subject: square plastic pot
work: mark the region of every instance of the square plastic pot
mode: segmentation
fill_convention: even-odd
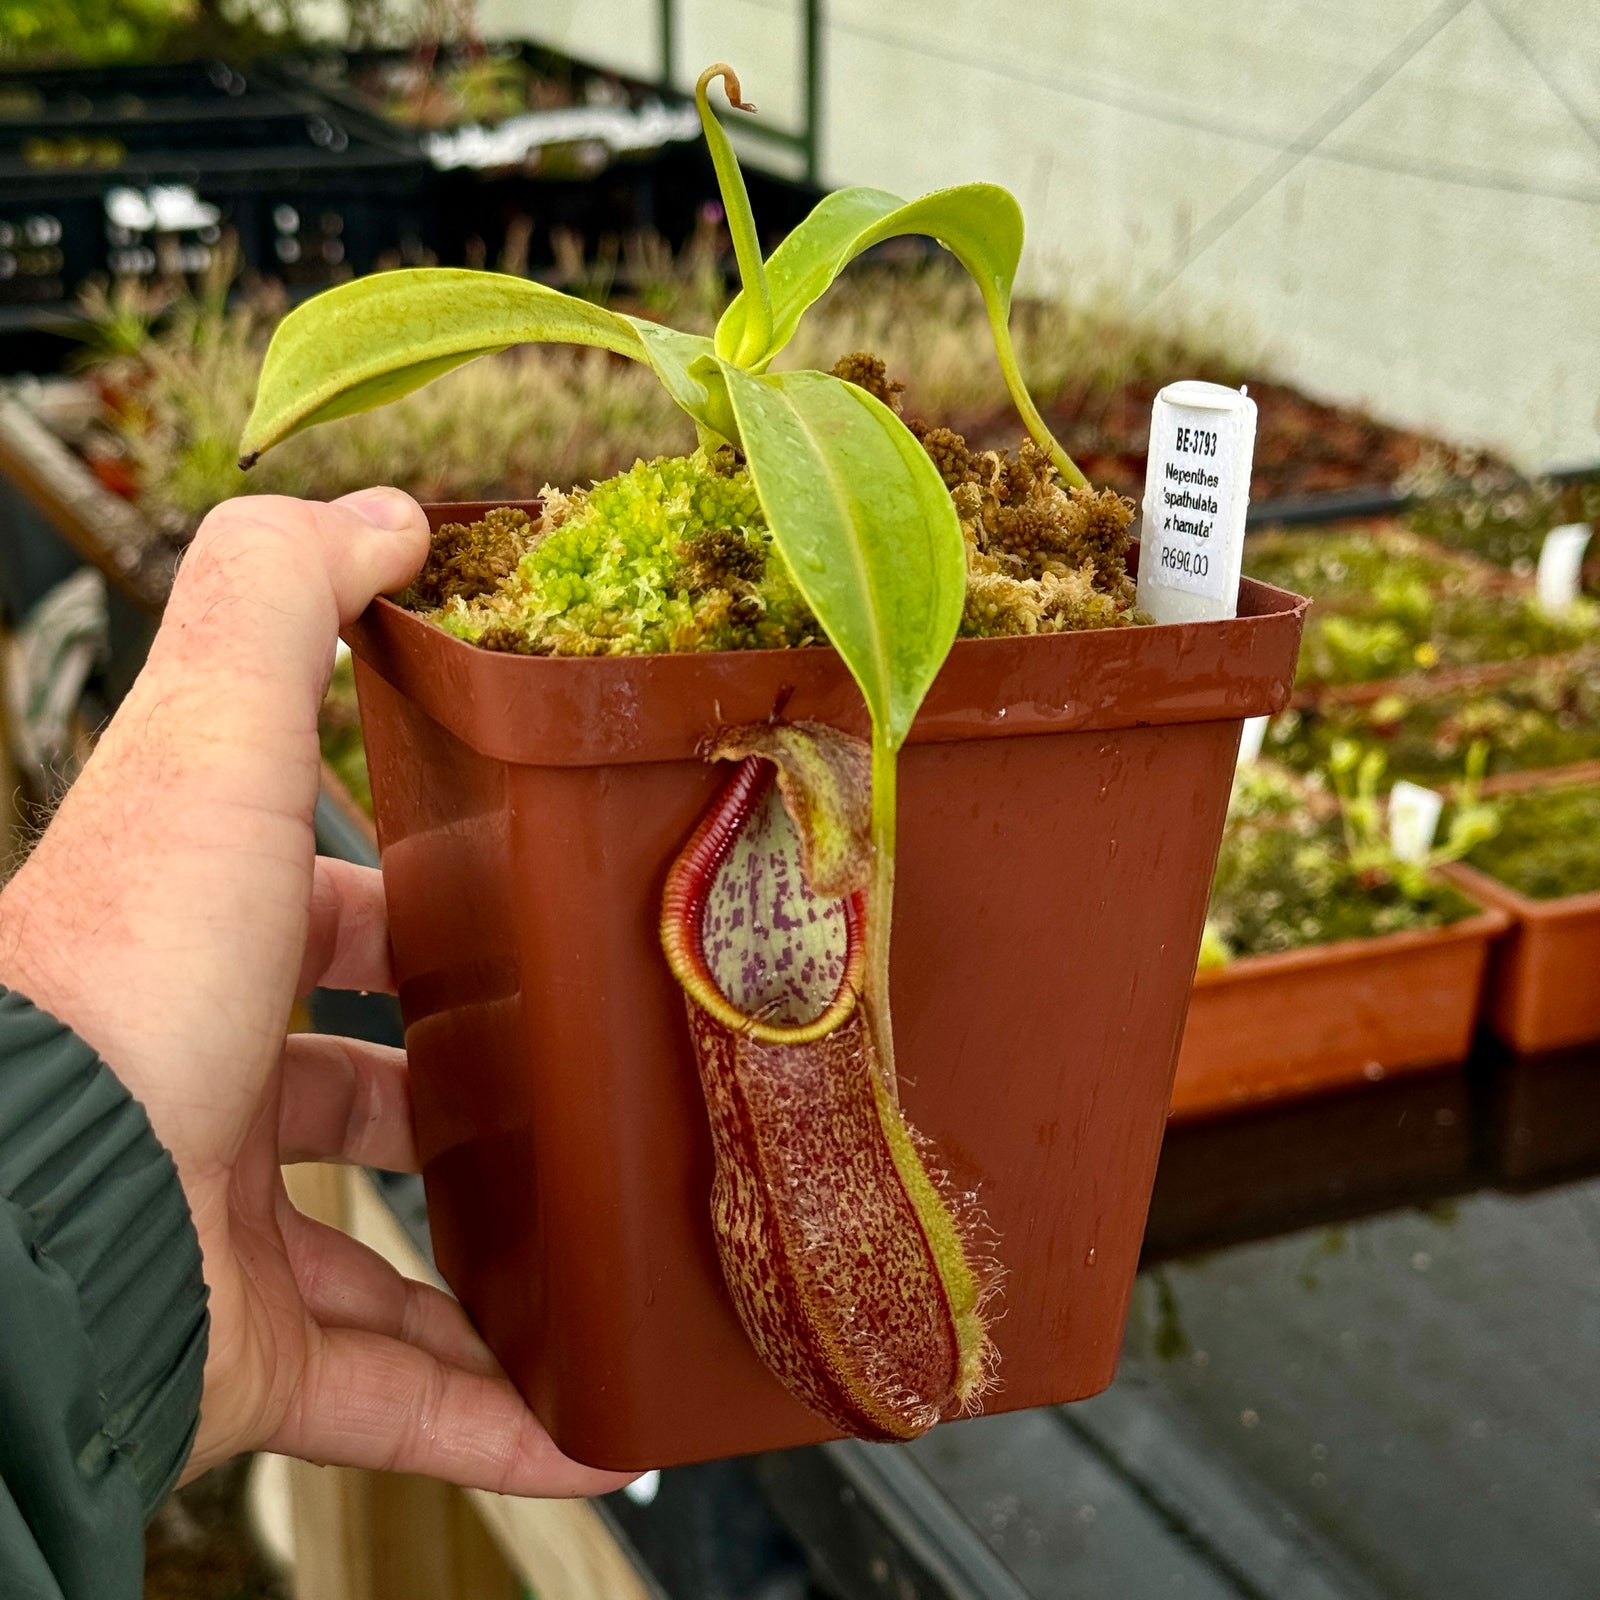
[[[712,1148],[680,991],[658,946],[659,902],[666,870],[727,777],[696,752],[716,726],[765,719],[788,692],[785,714],[867,734],[865,708],[843,664],[830,649],[564,659],[484,653],[379,600],[351,629],[435,1250],[440,1269],[559,1446],[584,1462],[634,1470],[818,1441],[832,1431],[772,1379],[750,1348],[723,1287],[709,1224]],[[1242,721],[1287,704],[1305,601],[1247,582],[1236,621],[958,643],[929,695],[902,757],[892,990],[905,1108],[939,1146],[957,1184],[980,1192],[1007,1276],[994,1328],[1001,1386],[986,1404],[994,1411],[1071,1400],[1101,1390],[1114,1375]],[[475,515],[480,507],[434,507],[434,523]]]
[[[1247,958],[1198,974],[1180,1051],[1172,1101],[1173,1119],[1186,1121],[1247,1108],[1255,1104],[1379,1080],[1397,1073],[1457,1062],[1466,1056],[1476,1021],[1490,941],[1509,924],[1504,911],[1488,909],[1441,929],[1413,930]]]

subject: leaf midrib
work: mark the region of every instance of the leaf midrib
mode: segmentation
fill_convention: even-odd
[[[886,691],[890,675],[888,658],[883,646],[883,633],[880,621],[880,594],[865,557],[859,529],[853,518],[846,518],[852,533],[850,549],[861,592],[870,595],[870,601],[864,606],[873,647],[872,654],[878,677],[877,691],[882,705],[876,709],[886,727],[893,719],[893,709]],[[819,462],[837,502],[839,478],[817,441],[815,431],[797,409],[790,407],[790,412],[795,418],[815,459]],[[880,419],[863,405],[862,409],[874,424],[881,427]],[[782,389],[773,384],[774,392],[782,396]],[[767,383],[772,381],[764,378],[757,381]]]

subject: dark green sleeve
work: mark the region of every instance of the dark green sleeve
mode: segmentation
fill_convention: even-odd
[[[142,1590],[142,1526],[176,1479],[196,1432],[207,1335],[206,1297],[198,1242],[171,1158],[156,1140],[143,1111],[86,1043],[21,997],[0,988],[0,1595],[12,1600],[138,1600]]]

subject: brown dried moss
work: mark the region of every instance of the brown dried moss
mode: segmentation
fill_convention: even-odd
[[[960,433],[912,419],[907,424],[929,455],[952,494],[967,544],[968,586],[961,631],[965,637],[1050,632],[1123,625],[1147,619],[1135,611],[1135,585],[1126,568],[1135,505],[1115,492],[1064,487],[1046,453],[1030,439],[1021,444],[1014,458],[1005,450],[972,451]],[[860,350],[838,361],[832,374],[865,389],[900,414],[904,385],[889,379],[883,361]]]
[[[759,590],[767,568],[767,552],[759,541],[736,529],[708,526],[675,547],[683,563],[680,576],[688,595],[694,599],[725,597],[725,613],[729,622],[754,625],[761,617],[765,608]]]
[[[832,375],[854,384],[872,395],[898,415],[901,410],[901,397],[905,388],[905,384],[889,379],[884,361],[867,352],[857,351],[840,359],[832,369]]]
[[[543,518],[537,523],[522,510],[499,506],[487,512],[481,520],[469,524],[443,523],[433,536],[425,565],[405,597],[405,603],[418,610],[434,610],[455,599],[474,600],[499,588],[514,571],[520,559],[542,530]]]
[[[1143,620],[1135,610],[1135,583],[1127,571],[1134,503],[1110,490],[1097,491],[1064,487],[1044,450],[1025,439],[1014,458],[1005,450],[971,451],[962,437],[945,428],[926,428],[914,421],[909,425],[934,461],[951,492],[967,544],[968,588],[962,627],[963,636],[1052,632],[1123,625]]]

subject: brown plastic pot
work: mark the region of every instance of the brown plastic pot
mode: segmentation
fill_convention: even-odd
[[[1413,930],[1240,959],[1228,966],[1198,973],[1180,1052],[1172,1099],[1173,1120],[1188,1121],[1241,1109],[1254,1104],[1323,1091],[1462,1060],[1467,1053],[1477,1013],[1490,941],[1509,924],[1503,911],[1488,909],[1441,929]]]
[[[1501,909],[1511,924],[1492,952],[1485,992],[1483,1017],[1496,1036],[1521,1054],[1533,1054],[1600,1039],[1600,890],[1542,901],[1534,899],[1462,861],[1445,870],[1462,891],[1483,904]],[[1507,775],[1482,786],[1487,794],[1600,780],[1600,763],[1588,762],[1565,768]]]
[[[480,652],[380,599],[351,629],[436,1256],[442,1272],[559,1446],[582,1461],[632,1470],[823,1440],[832,1431],[772,1379],[747,1342],[722,1284],[708,1218],[713,1154],[680,993],[656,934],[664,874],[727,777],[696,752],[716,726],[763,719],[789,694],[785,714],[867,734],[865,707],[841,660],[829,649],[558,659]],[[902,757],[892,994],[905,1103],[911,1120],[938,1144],[957,1184],[981,1193],[1007,1274],[994,1330],[1002,1386],[987,1404],[995,1411],[1070,1400],[1104,1388],[1115,1370],[1242,720],[1286,705],[1305,602],[1247,582],[1236,621],[957,643],[931,691]],[[479,507],[433,507],[434,522],[472,516]]]

